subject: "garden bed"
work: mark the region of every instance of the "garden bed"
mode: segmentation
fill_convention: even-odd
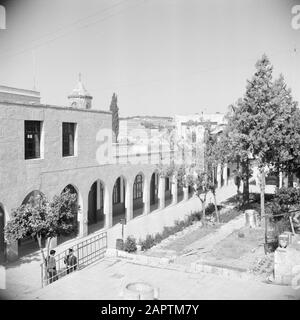
[[[264,250],[264,229],[260,228],[252,229],[248,227],[244,227],[235,231],[222,241],[216,244],[212,250],[206,253],[201,257],[204,262],[210,264],[221,265],[228,268],[241,268],[249,271],[258,276],[262,276],[264,277],[273,272],[273,254],[266,256]]]

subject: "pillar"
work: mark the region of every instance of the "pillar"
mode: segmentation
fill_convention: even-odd
[[[79,231],[78,237],[84,237],[88,235],[88,192],[86,192],[86,194],[82,197],[81,202],[79,198],[79,204],[80,208],[78,212]],[[80,194],[79,197],[80,199]]]
[[[159,188],[158,192],[159,202],[159,209],[163,209],[165,206],[165,177],[159,177]]]
[[[171,189],[172,195],[172,204],[177,204],[178,200],[178,192],[177,179],[174,175],[171,179],[172,179],[172,191]]]
[[[11,262],[14,261],[16,261],[18,258],[18,241],[14,241],[6,246],[6,250],[7,260]]]
[[[221,164],[218,164],[217,167],[217,180],[218,188],[221,188],[221,174],[222,176]]]
[[[188,200],[189,199],[188,188],[189,187],[183,187],[184,200]]]
[[[125,200],[126,216],[126,220],[127,224],[131,219],[132,221],[133,215],[133,201],[132,188],[129,188],[127,184],[125,191]]]
[[[104,195],[104,204],[103,208],[104,216],[105,221],[104,228],[108,228],[112,227],[113,223],[113,219],[112,204],[112,191],[111,193],[106,189],[105,188]]]
[[[51,249],[53,249],[57,247],[57,237],[55,237],[51,239],[50,248]]]
[[[144,208],[143,214],[149,214],[150,212],[150,183],[147,182],[147,180],[144,180],[143,192],[143,196]]]

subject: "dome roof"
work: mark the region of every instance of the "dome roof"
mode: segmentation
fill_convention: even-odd
[[[72,91],[68,98],[81,97],[85,97],[92,98],[92,97],[86,89],[83,84],[81,78],[81,74],[79,74],[79,77],[77,85]]]

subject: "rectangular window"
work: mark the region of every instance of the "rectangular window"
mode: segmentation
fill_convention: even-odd
[[[74,123],[63,123],[62,126],[62,153],[63,157],[72,156],[74,156],[75,136],[75,130],[76,124]]]
[[[41,121],[29,121],[25,120],[24,125],[24,132],[25,154],[25,159],[33,159],[40,158],[41,156]]]

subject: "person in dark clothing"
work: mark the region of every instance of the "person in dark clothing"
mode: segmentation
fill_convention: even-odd
[[[65,257],[64,262],[66,264],[67,270],[67,274],[76,270],[77,268],[77,259],[73,252],[73,248],[72,250],[70,247],[68,255]]]
[[[57,276],[56,265],[56,261],[54,256],[56,252],[55,250],[51,250],[46,262],[47,264],[47,269],[49,281],[51,283],[57,280],[58,279]]]

